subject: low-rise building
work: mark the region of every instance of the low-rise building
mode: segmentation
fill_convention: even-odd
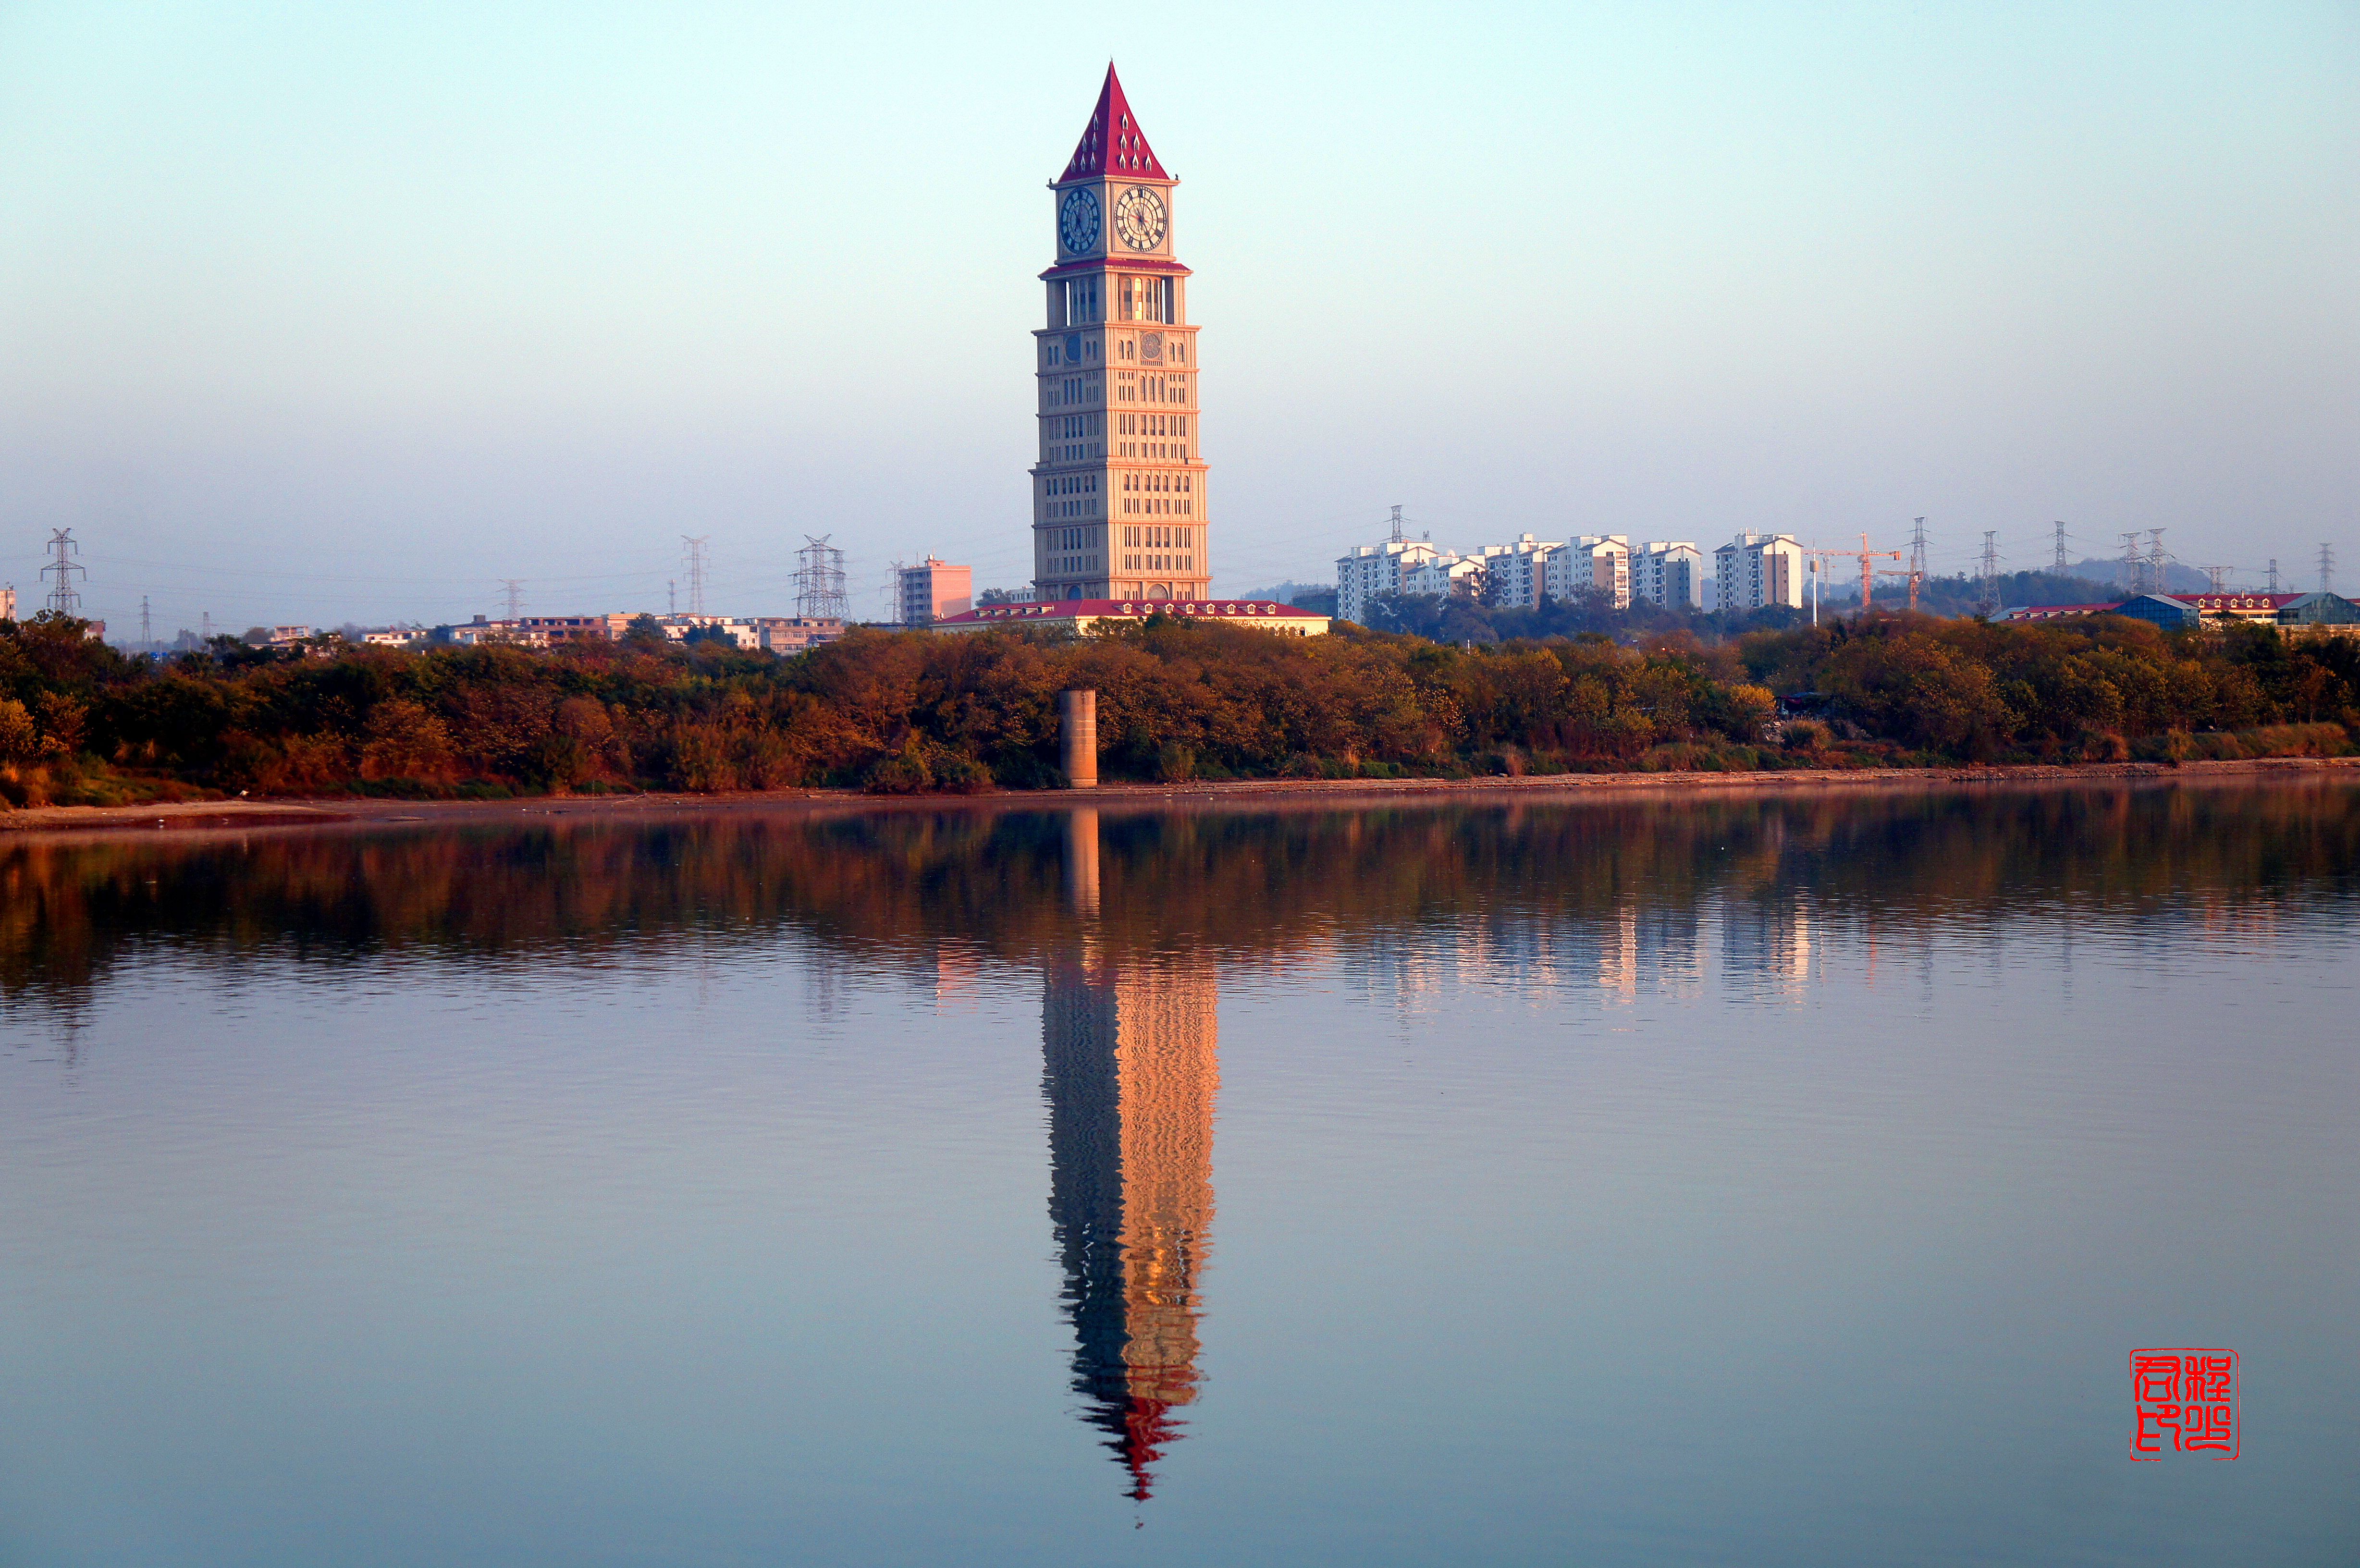
[[[2046,621],[2114,613],[2119,608],[2120,601],[2109,601],[2104,603],[2068,604],[2016,606],[2004,609],[1998,617],[2000,621],[2008,623]]]
[[[623,637],[634,616],[621,612],[600,615],[571,616],[526,616],[508,624],[520,632],[539,635],[542,640],[535,646],[551,646],[570,642],[614,641]]]
[[[1125,601],[1070,600],[995,604],[934,621],[930,628],[936,632],[968,632],[1031,626],[1062,627],[1083,633],[1105,626],[1141,624],[1153,615],[1235,624],[1287,636],[1322,636],[1330,630],[1331,617],[1271,600]]]
[[[719,632],[740,649],[754,650],[761,647],[761,635],[758,626],[751,622],[721,615],[672,614],[651,617],[669,640],[683,643],[693,632]]]
[[[516,620],[493,621],[479,614],[467,623],[437,626],[430,636],[432,641],[465,647],[504,645],[538,648],[550,646],[547,633],[527,630]]]
[[[2300,593],[2206,593],[2169,594],[2192,607],[2206,624],[2277,624],[2279,610],[2286,604],[2307,596]]]
[[[845,634],[845,624],[841,619],[831,617],[756,617],[754,623],[759,637],[759,645],[764,650],[784,657],[806,651],[810,648],[840,639]]]
[[[2112,613],[2134,618],[2145,619],[2169,629],[2192,628],[2202,624],[2201,613],[2185,599],[2156,593],[2137,595],[2113,607]]]
[[[2282,626],[2360,627],[2360,604],[2332,593],[2321,592],[2292,596],[2278,606],[2275,619]]]
[[[0,620],[14,621],[16,615],[16,591],[10,585],[0,586]]]

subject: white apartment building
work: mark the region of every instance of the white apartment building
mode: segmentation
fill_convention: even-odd
[[[1402,594],[1443,597],[1461,591],[1461,584],[1483,570],[1486,563],[1480,556],[1463,556],[1446,550],[1403,573]]]
[[[1561,603],[1570,603],[1584,594],[1594,592],[1607,596],[1615,609],[1628,608],[1631,599],[1631,548],[1627,535],[1581,536],[1555,550],[1549,559],[1546,593]]]
[[[1804,600],[1807,559],[1798,542],[1792,534],[1758,534],[1748,530],[1716,550],[1717,590],[1715,609],[1724,611],[1748,611],[1775,604],[1800,608]]]
[[[1546,596],[1565,603],[1590,591],[1605,594],[1616,608],[1628,608],[1633,593],[1631,544],[1626,535],[1583,536],[1568,543],[1543,540],[1528,531],[1507,544],[1485,544],[1465,556],[1425,541],[1395,540],[1358,547],[1337,560],[1338,619],[1366,624],[1371,603],[1381,595],[1442,596],[1467,590],[1471,575],[1484,573],[1488,596],[1496,606],[1536,608]]]
[[[1369,604],[1382,594],[1399,595],[1412,591],[1405,586],[1406,575],[1443,553],[1426,541],[1390,539],[1378,544],[1357,547],[1337,561],[1338,619],[1366,625]]]
[[[1631,556],[1631,598],[1666,607],[1699,609],[1703,608],[1704,558],[1700,549],[1691,542],[1649,541],[1636,546]]]
[[[1550,591],[1547,575],[1549,567],[1565,547],[1557,542],[1540,541],[1529,532],[1510,544],[1481,546],[1474,556],[1486,578],[1487,597],[1493,605],[1503,607],[1537,607],[1543,596]]]

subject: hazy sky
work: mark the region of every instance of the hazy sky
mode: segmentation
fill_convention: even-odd
[[[453,618],[497,609],[497,579],[523,578],[531,613],[661,607],[684,533],[711,536],[712,608],[782,614],[802,535],[833,533],[869,615],[891,558],[934,551],[1011,587],[1029,571],[1032,343],[1054,241],[1050,195],[1112,56],[1177,194],[1178,254],[1194,267],[1218,592],[1319,579],[1396,504],[1440,542],[1606,530],[1715,542],[1747,526],[1897,544],[1924,514],[1942,568],[1964,565],[1994,528],[2009,566],[2045,564],[2052,518],[2099,556],[2127,528],[2162,527],[2177,557],[2257,577],[2270,556],[2308,586],[2320,541],[2336,541],[2348,590],[2360,569],[2360,13],[2344,5],[1278,6],[1081,10],[1069,6],[0,4],[0,578],[33,596],[49,529],[83,540],[89,612],[134,629],[143,593],[163,634],[186,624]]]

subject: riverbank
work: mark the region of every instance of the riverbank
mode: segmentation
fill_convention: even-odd
[[[1448,779],[1283,779],[1215,782],[1109,784],[1092,790],[1002,790],[986,794],[883,797],[839,788],[693,794],[552,795],[518,800],[425,801],[353,798],[270,798],[126,807],[52,806],[0,811],[0,833],[29,835],[209,833],[512,821],[517,815],[615,819],[781,810],[858,812],[1028,809],[1316,800],[1324,804],[1383,803],[1437,797],[1530,799],[1613,793],[1797,792],[1835,789],[1921,789],[2111,782],[2159,784],[2273,778],[2360,777],[2360,757],[2296,757],[2167,764],[2134,763],[1718,772],[1569,774]]]

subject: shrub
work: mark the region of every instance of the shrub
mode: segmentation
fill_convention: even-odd
[[[879,794],[909,794],[925,791],[934,783],[918,736],[912,733],[899,748],[877,758],[861,773],[860,787],[866,792]]]
[[[2083,730],[2080,749],[2081,760],[2092,763],[2117,763],[2130,760],[2131,749],[2126,739],[2119,734],[2097,729]]]
[[[1788,747],[1809,752],[1819,752],[1832,744],[1833,735],[1829,724],[1812,719],[1788,720],[1782,727],[1780,736],[1782,743]]]
[[[0,699],[0,764],[32,761],[43,754],[42,738],[30,713],[22,702],[13,699]]]

